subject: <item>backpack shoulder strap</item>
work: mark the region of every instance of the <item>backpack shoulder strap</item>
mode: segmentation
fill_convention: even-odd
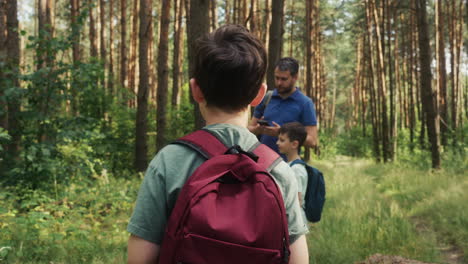
[[[296,164],[303,164],[301,165],[307,166],[307,163],[304,161],[300,159],[298,159],[294,160],[291,164],[291,166],[292,166]]]
[[[210,159],[212,157],[223,154],[229,149],[215,136],[211,133],[206,130],[202,129],[191,133],[181,138],[180,138],[173,142],[175,144],[179,144],[187,146],[196,151],[200,154],[206,159]]]
[[[202,129],[191,133],[173,142],[173,144],[180,144],[188,147],[196,151],[206,159],[210,159],[212,157],[226,153],[228,147],[218,138],[212,133],[207,130]],[[249,151],[258,156],[257,163],[261,165],[264,169],[270,172],[282,159],[278,154],[265,145],[258,142],[253,145]]]
[[[261,108],[263,112],[263,114],[270,101],[272,97],[273,92],[274,91],[270,90],[268,92],[267,90],[265,97],[264,102],[261,106]]]
[[[258,161],[257,161],[267,172],[271,172],[271,170],[283,160],[277,153],[270,148],[264,144],[257,142],[258,143],[253,146],[253,150],[252,152],[259,157]]]

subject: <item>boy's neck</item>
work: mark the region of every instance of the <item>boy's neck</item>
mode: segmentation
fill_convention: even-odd
[[[200,105],[200,108],[202,115],[206,122],[206,125],[219,124],[221,123],[226,124],[230,124],[242,127],[247,127],[248,123],[248,118],[249,106],[244,110],[238,112],[232,113],[226,112],[218,108],[212,107],[208,107]]]
[[[288,153],[285,154],[288,162],[291,162],[297,159],[301,159],[301,157],[299,155],[297,150],[294,150],[294,152]]]

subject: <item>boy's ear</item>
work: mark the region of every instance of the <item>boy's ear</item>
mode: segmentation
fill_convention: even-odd
[[[204,97],[204,96],[195,78],[191,78],[189,82],[190,83],[190,87],[192,92],[192,96],[197,103],[201,103],[205,100]]]
[[[299,148],[299,141],[297,140],[295,140],[291,142],[293,147],[295,148]]]
[[[266,93],[267,89],[267,85],[264,83],[263,82],[259,90],[257,96],[252,100],[253,101],[249,104],[254,107],[261,103],[262,100]]]

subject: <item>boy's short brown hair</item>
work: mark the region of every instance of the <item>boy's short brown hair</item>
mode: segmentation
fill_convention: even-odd
[[[299,146],[297,147],[301,147],[304,143],[307,136],[307,132],[305,128],[301,123],[297,122],[290,122],[292,123],[287,123],[282,125],[280,128],[279,133],[287,135],[290,141],[296,141],[296,139],[299,143]]]
[[[265,49],[261,41],[253,35],[245,28],[239,25],[226,25],[219,28],[215,31],[197,40],[197,46],[195,52],[195,59],[194,76],[205,98],[207,105],[216,107],[228,112],[234,112],[239,111],[247,107],[256,96],[261,85],[266,72],[267,57]]]

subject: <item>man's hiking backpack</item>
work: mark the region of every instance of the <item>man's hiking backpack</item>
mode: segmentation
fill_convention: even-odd
[[[298,159],[292,162],[291,165],[300,164],[304,165],[307,171],[308,177],[307,186],[304,200],[305,204],[305,214],[308,221],[312,222],[316,222],[320,221],[323,208],[325,201],[325,197],[326,193],[325,188],[325,183],[323,175],[319,170],[309,165],[302,160]]]
[[[160,260],[161,264],[176,263],[243,263],[288,263],[290,256],[288,226],[284,203],[281,192],[269,172],[282,160],[276,153],[266,146],[258,143],[248,152],[243,150],[239,146],[227,147],[210,132],[203,130],[199,130],[180,139],[174,143],[189,146],[208,160],[199,166],[189,178],[181,190],[168,222],[162,243]]]

